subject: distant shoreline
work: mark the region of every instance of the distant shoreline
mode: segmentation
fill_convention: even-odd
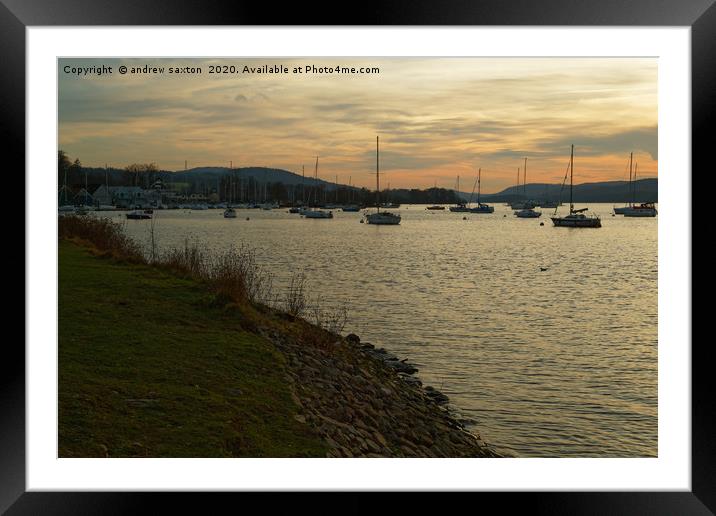
[[[302,175],[287,170],[263,167],[198,167],[182,171],[174,171],[150,169],[134,173],[115,168],[79,167],[58,178],[58,185],[67,185],[69,190],[61,195],[83,196],[82,191],[86,187],[92,197],[100,187],[141,187],[149,192],[158,179],[162,182],[162,200],[165,204],[170,195],[204,196],[204,202],[246,202],[287,204],[318,199],[323,202],[341,204],[364,204],[375,200],[375,190]],[[646,177],[635,180],[631,189],[627,180],[616,180],[574,184],[573,194],[574,202],[611,203],[618,204],[628,202],[658,202],[658,177]],[[381,195],[392,202],[406,204],[450,204],[458,200],[477,202],[476,193],[438,185],[434,187],[414,188],[382,188]],[[525,199],[558,201],[565,202],[568,198],[568,186],[561,183],[530,183],[510,186],[496,193],[484,193],[487,182],[483,180],[483,191],[479,201],[490,203],[511,202]],[[106,193],[101,193],[102,204],[107,204]]]

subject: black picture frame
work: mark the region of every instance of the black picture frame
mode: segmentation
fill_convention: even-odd
[[[175,0],[118,1],[114,0],[1,0],[0,5],[0,64],[2,131],[5,154],[17,169],[25,170],[25,29],[30,26],[137,25],[457,25],[687,26],[691,28],[692,118],[692,167],[707,170],[706,154],[711,148],[710,129],[714,127],[713,99],[716,88],[716,7],[713,0],[510,0],[426,2],[387,1],[368,4],[346,4],[338,10],[338,5],[320,6],[300,3],[278,6],[265,3]],[[692,348],[692,491],[686,492],[479,493],[480,499],[493,499],[505,512],[520,506],[532,513],[573,514],[713,514],[716,509],[716,444],[711,393],[716,391],[709,358],[710,340],[677,343]],[[149,499],[164,504],[169,501],[205,513],[216,498],[205,496],[189,501],[185,495],[125,493],[53,493],[25,492],[25,352],[18,340],[6,340],[0,365],[0,510],[12,514],[64,514],[145,512]],[[350,502],[341,502],[340,511],[370,510],[376,505],[372,496],[351,495]],[[396,503],[381,499],[382,508],[411,510],[423,504],[421,495]],[[299,498],[307,506],[327,503],[314,494]],[[261,508],[270,510],[277,500],[261,498]]]

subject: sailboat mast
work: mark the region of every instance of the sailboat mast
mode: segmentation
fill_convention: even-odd
[[[631,202],[631,205],[633,205],[633,198],[632,171],[632,167],[633,151],[630,155],[629,177],[629,190]]]
[[[319,156],[316,156],[315,170],[314,173],[314,193],[315,191],[314,200],[314,205],[318,203],[318,187],[317,180],[318,160]]]
[[[379,189],[379,135],[376,138],[376,201],[377,211],[380,212]]]
[[[635,163],[633,181],[634,181],[634,185],[632,189],[632,205],[636,202],[635,198],[636,184],[636,180],[638,163],[639,162]]]
[[[479,168],[478,175],[478,192],[477,199],[478,207],[480,204],[480,197],[481,179],[481,168]]]
[[[572,143],[571,147],[570,164],[570,214],[573,213],[574,208],[573,205],[573,154],[574,146]]]
[[[524,169],[523,174],[524,176],[523,193],[526,199],[526,180],[527,162],[527,158],[524,158]]]

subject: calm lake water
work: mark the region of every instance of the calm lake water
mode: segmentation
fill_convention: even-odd
[[[351,332],[418,365],[420,379],[449,395],[452,403],[497,450],[520,457],[630,457],[657,456],[657,218],[611,217],[612,204],[589,204],[590,209],[602,216],[602,229],[554,228],[548,217],[554,210],[544,209],[541,219],[516,219],[509,207],[496,205],[495,214],[470,214],[433,211],[414,205],[397,210],[404,217],[400,226],[377,226],[358,223],[363,214],[334,211],[334,220],[304,219],[285,210],[238,210],[238,219],[223,219],[222,210],[193,211],[177,210],[155,212],[155,231],[159,247],[183,246],[186,238],[197,239],[214,251],[247,243],[274,278],[275,286],[285,285],[292,272],[305,272],[312,299],[320,295],[324,304],[349,303],[349,321],[343,333]],[[149,221],[126,221],[127,233],[147,245]],[[107,212],[101,214],[124,222],[124,213]]]

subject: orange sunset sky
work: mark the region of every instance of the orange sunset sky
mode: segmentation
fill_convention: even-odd
[[[204,166],[264,166],[286,169],[300,174],[302,165],[312,174],[316,154],[320,156],[319,178],[334,181],[372,188],[375,182],[375,136],[381,136],[381,184],[395,188],[454,187],[459,174],[461,190],[470,189],[479,166],[482,170],[482,192],[496,192],[516,183],[517,170],[528,157],[527,182],[561,183],[568,163],[571,143],[575,145],[574,183],[628,179],[629,152],[634,152],[639,178],[657,177],[657,59],[645,58],[330,58],[272,59],[59,59],[59,148],[84,165],[122,167],[132,163],[155,163],[160,169],[175,170]],[[283,65],[290,69],[311,64],[318,66],[380,67],[379,74],[208,74],[211,64],[237,66]],[[201,66],[203,74],[118,75],[118,66]],[[64,67],[112,65],[114,74],[80,76],[64,72]]]

